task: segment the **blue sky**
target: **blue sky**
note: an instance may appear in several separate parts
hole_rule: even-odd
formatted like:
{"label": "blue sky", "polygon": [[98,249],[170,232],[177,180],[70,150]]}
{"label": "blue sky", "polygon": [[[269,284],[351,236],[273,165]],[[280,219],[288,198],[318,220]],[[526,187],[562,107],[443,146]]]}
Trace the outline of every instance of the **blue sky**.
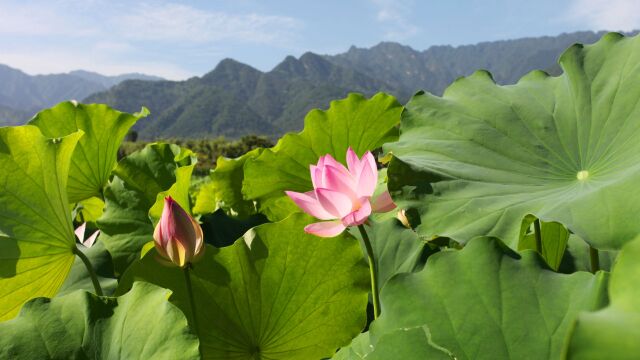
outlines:
{"label": "blue sky", "polygon": [[111,75],[127,72],[140,72],[162,76],[171,79],[181,79],[203,74],[212,69],[222,58],[231,57],[265,71],[272,68],[287,55],[298,56],[307,51],[325,54],[344,52],[352,45],[370,47],[382,41],[396,41],[422,50],[434,45],[456,45],[533,36],[551,35],[580,30],[628,30],[640,28],[640,0],[457,0],[344,0],[292,1],[218,0],[203,1],[157,0],[137,1],[93,0],[0,0],[0,62],[33,74],[65,72],[76,69],[85,69]]}

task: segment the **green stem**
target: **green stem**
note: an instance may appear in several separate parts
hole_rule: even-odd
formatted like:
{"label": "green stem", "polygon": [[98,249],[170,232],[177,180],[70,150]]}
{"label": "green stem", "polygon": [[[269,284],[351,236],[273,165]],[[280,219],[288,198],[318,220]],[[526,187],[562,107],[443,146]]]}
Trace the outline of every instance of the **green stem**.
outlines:
{"label": "green stem", "polygon": [[541,228],[539,219],[536,219],[534,222],[535,243],[536,248],[534,249],[541,255],[543,255],[542,247]]}
{"label": "green stem", "polygon": [[74,246],[73,252],[81,259],[87,269],[92,281],[97,296],[103,296],[103,292],[94,269],[90,261],[86,256],[81,250]]}
{"label": "green stem", "polygon": [[378,283],[377,268],[375,260],[374,255],[373,249],[369,238],[363,225],[359,225],[358,228],[360,232],[367,251],[371,280],[372,296],[373,300],[374,314],[374,319],[378,318],[380,314],[380,305],[378,289]]}
{"label": "green stem", "polygon": [[595,273],[600,270],[599,259],[599,254],[598,250],[590,246],[589,247],[590,261],[592,274],[593,273]]}
{"label": "green stem", "polygon": [[80,218],[80,223],[84,223],[85,222],[84,217],[82,210],[83,209],[79,209],[78,212],[78,214]]}
{"label": "green stem", "polygon": [[183,269],[184,271],[185,281],[187,290],[187,294],[189,299],[191,310],[193,322],[193,326],[198,337],[198,327],[196,309],[195,302],[193,294],[191,279],[189,269],[190,271],[191,263]]}

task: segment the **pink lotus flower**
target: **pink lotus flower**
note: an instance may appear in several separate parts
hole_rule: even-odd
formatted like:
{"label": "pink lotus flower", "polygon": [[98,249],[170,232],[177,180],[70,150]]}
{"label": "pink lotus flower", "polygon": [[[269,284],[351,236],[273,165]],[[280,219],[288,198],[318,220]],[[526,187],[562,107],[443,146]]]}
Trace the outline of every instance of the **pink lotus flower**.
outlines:
{"label": "pink lotus flower", "polygon": [[86,224],[88,224],[85,222],[79,226],[74,232],[77,238],[81,244],[88,248],[92,247],[94,243],[100,232],[101,231],[97,230],[91,235],[87,238],[85,239]]}
{"label": "pink lotus flower", "polygon": [[161,257],[182,268],[197,260],[204,251],[203,233],[199,224],[176,202],[169,196],[165,198],[163,211],[160,220],[156,226],[153,236],[156,250]]}
{"label": "pink lotus flower", "polygon": [[347,227],[360,225],[366,222],[372,212],[388,212],[396,207],[387,190],[372,203],[371,198],[377,185],[378,175],[376,163],[372,154],[368,151],[359,159],[355,152],[349,147],[346,157],[348,168],[335,160],[332,156],[328,154],[320,158],[317,164],[310,166],[311,176],[314,190],[303,193],[289,191],[285,192],[303,211],[321,220],[331,220],[311,224],[305,227],[305,232],[323,237],[333,237],[344,231]]}

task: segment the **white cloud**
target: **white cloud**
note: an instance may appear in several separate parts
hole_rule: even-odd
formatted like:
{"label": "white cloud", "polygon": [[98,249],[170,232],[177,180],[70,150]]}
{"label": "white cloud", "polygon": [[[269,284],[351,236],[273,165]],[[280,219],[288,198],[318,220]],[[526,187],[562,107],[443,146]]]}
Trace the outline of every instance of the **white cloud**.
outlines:
{"label": "white cloud", "polygon": [[299,21],[291,17],[270,15],[263,15],[254,13],[246,14],[232,14],[214,11],[206,11],[185,5],[172,3],[167,3],[162,5],[156,5],[142,4],[132,10],[130,14],[112,19],[114,27],[123,31],[122,36],[132,39],[162,41],[205,42],[217,42],[226,40],[270,44],[285,44],[291,41],[295,35],[295,31],[302,25]]}
{"label": "white cloud", "polygon": [[141,2],[126,7],[114,5],[104,0],[81,1],[77,0],[55,0],[50,2],[26,3],[12,1],[0,2],[0,34],[17,35],[77,36],[112,37],[117,36],[123,39],[165,42],[171,41],[194,42],[217,42],[226,40],[272,44],[284,43],[294,38],[296,32],[303,24],[298,20],[287,16],[269,15],[253,13],[243,14],[235,14],[219,11],[209,11],[178,3],[164,1],[151,3]]}
{"label": "white cloud", "polygon": [[216,59],[222,57],[221,50],[241,42],[265,46],[291,48],[295,42],[302,24],[299,20],[286,16],[252,13],[235,13],[206,10],[185,4],[177,0],[154,0],[122,2],[106,0],[0,0],[0,62],[33,74],[60,72],[82,69],[113,75],[123,72],[139,72],[161,76],[171,79],[182,79],[195,74],[175,64],[181,56],[189,59],[191,64],[211,61],[212,68]]}
{"label": "white cloud", "polygon": [[571,22],[585,25],[594,30],[628,31],[640,28],[640,1],[636,0],[572,0],[567,18]]}
{"label": "white cloud", "polygon": [[384,38],[387,40],[401,41],[416,35],[420,29],[409,21],[409,16],[413,5],[412,1],[390,0],[371,0],[377,9],[376,20],[382,24],[385,28]]}
{"label": "white cloud", "polygon": [[65,12],[63,8],[55,5],[61,5],[53,1],[48,3],[42,3],[0,2],[0,34],[11,35],[42,36],[57,36],[78,37],[94,35],[98,34],[98,28],[81,17],[74,16],[70,18]]}
{"label": "white cloud", "polygon": [[96,51],[101,51],[108,52],[114,54],[121,54],[131,52],[135,50],[135,47],[130,44],[126,42],[110,41],[99,41],[92,47]]}

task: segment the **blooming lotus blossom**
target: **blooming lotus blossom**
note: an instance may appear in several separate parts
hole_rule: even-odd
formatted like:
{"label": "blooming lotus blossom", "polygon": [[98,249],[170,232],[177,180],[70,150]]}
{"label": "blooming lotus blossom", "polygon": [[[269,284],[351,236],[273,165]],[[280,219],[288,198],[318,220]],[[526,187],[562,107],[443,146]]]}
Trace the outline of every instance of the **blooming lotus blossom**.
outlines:
{"label": "blooming lotus blossom", "polygon": [[346,157],[348,167],[344,166],[328,154],[320,158],[317,164],[309,166],[314,190],[303,193],[289,191],[285,192],[303,211],[321,220],[329,220],[311,224],[305,227],[305,232],[324,237],[333,237],[344,231],[347,227],[360,225],[366,222],[372,212],[388,212],[396,207],[387,190],[372,202],[371,200],[377,184],[378,176],[376,162],[371,152],[367,151],[360,159],[353,150],[349,147]]}
{"label": "blooming lotus blossom", "polygon": [[85,240],[86,223],[87,225],[86,221],[85,223],[81,224],[74,232],[80,243],[84,245],[85,247],[90,248],[94,243],[100,232],[101,231],[97,230],[91,235],[87,238]]}
{"label": "blooming lotus blossom", "polygon": [[156,226],[153,236],[156,250],[161,257],[180,267],[185,268],[191,263],[195,262],[204,251],[203,233],[199,224],[176,202],[169,196],[165,198],[163,211],[160,220]]}

